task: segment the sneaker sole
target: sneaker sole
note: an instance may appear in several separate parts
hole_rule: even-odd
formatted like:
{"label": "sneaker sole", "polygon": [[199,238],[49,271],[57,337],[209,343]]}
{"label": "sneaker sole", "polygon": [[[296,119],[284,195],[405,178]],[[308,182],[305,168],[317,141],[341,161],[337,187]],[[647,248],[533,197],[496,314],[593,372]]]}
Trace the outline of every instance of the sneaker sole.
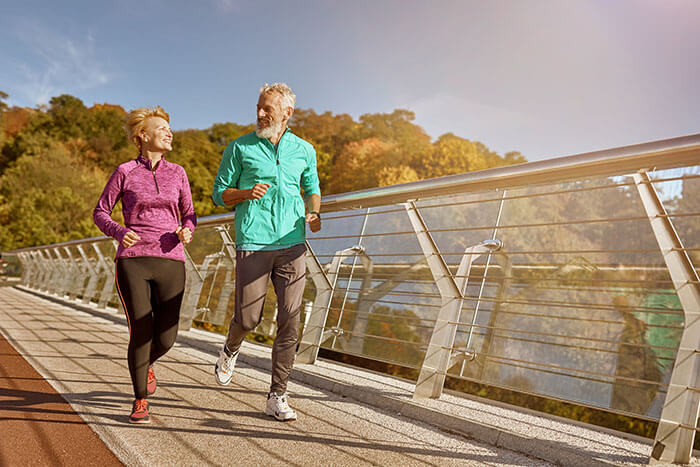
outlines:
{"label": "sneaker sole", "polygon": [[151,423],[151,420],[149,419],[143,420],[134,420],[130,418],[129,421],[129,423],[134,424],[147,424]]}
{"label": "sneaker sole", "polygon": [[278,417],[278,415],[274,412],[269,412],[265,409],[265,414],[274,418],[279,421],[284,421],[282,422],[288,421],[292,421],[297,420],[297,416],[295,415],[292,417],[288,418],[284,418]]}

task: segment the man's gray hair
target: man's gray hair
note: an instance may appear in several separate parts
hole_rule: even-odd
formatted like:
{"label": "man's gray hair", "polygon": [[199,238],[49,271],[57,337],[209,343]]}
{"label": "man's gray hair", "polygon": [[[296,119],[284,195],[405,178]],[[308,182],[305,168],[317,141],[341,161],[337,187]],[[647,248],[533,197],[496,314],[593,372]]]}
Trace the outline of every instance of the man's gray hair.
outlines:
{"label": "man's gray hair", "polygon": [[282,97],[286,108],[287,107],[295,108],[296,97],[289,86],[284,83],[277,83],[269,84],[265,83],[265,84],[260,90],[260,95],[261,95],[273,92],[279,93]]}

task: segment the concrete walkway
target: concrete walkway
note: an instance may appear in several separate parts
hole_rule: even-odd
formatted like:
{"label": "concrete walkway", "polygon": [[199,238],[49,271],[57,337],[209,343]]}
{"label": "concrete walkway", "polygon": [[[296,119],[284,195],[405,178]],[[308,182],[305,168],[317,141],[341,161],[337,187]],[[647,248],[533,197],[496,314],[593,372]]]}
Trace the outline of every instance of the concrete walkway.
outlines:
{"label": "concrete walkway", "polygon": [[412,385],[408,382],[328,362],[296,366],[289,386],[290,402],[300,415],[297,422],[280,423],[262,414],[269,381],[269,348],[245,343],[232,384],[224,389],[216,385],[211,370],[224,336],[194,330],[181,333],[174,349],[155,366],[160,385],[152,400],[152,425],[131,425],[126,422],[132,401],[131,386],[125,359],[127,335],[124,317],[113,312],[64,305],[14,288],[0,287],[0,332],[74,408],[125,465],[444,465],[596,465],[646,465],[651,446],[648,441],[630,439],[564,421],[462,397],[446,395],[419,405],[410,400]]}

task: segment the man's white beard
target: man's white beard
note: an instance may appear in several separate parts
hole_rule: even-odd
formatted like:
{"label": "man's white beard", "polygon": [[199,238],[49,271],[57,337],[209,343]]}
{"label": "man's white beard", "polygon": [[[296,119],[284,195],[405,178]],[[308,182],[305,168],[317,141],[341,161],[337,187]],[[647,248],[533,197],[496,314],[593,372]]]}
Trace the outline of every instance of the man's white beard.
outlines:
{"label": "man's white beard", "polygon": [[282,129],[282,122],[273,120],[267,127],[261,128],[258,126],[255,131],[256,135],[260,138],[265,138],[269,139],[277,136],[281,133]]}

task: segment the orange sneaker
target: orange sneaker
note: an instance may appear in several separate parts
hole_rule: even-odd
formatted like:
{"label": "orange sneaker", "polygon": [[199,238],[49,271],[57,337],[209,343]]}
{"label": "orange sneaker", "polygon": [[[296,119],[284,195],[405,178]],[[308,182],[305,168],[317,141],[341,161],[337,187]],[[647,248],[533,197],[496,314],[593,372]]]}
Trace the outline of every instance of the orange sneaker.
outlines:
{"label": "orange sneaker", "polygon": [[144,398],[134,400],[132,412],[129,418],[129,422],[132,423],[145,424],[150,423],[149,409],[147,400]]}
{"label": "orange sneaker", "polygon": [[157,386],[157,382],[153,368],[152,364],[148,369],[147,388],[147,396],[150,396],[154,394],[156,390]]}

